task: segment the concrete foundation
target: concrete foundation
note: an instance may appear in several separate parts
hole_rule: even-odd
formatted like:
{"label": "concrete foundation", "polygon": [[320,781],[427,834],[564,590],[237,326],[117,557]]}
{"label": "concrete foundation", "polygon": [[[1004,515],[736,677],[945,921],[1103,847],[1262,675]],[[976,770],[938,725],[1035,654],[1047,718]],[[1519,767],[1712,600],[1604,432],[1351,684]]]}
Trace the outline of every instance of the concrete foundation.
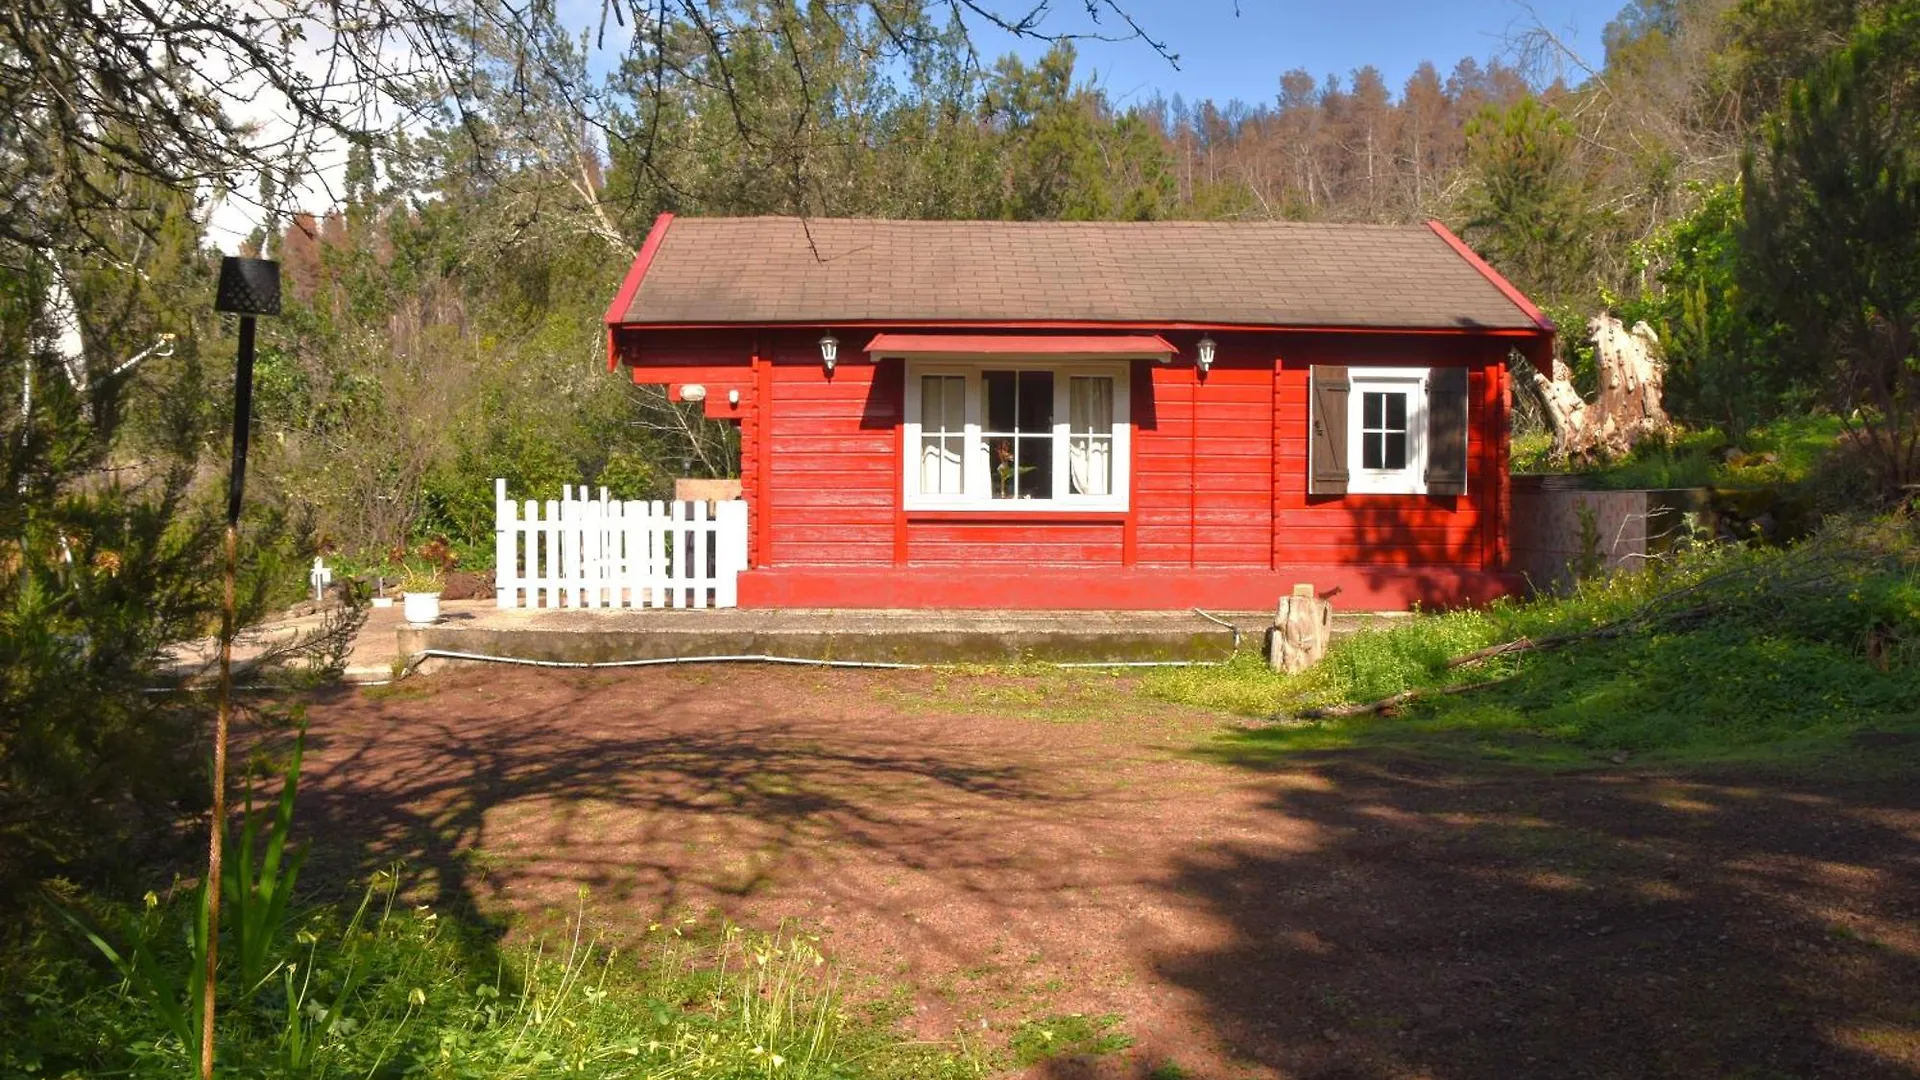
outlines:
{"label": "concrete foundation", "polygon": [[406,657],[428,649],[546,661],[594,662],[738,655],[768,655],[809,659],[910,663],[1000,663],[1030,659],[1057,662],[1122,662],[1226,659],[1239,644],[1257,648],[1273,618],[1270,612],[1211,613],[1231,624],[1225,627],[1191,612],[1085,612],[705,609],[701,610],[504,610],[489,606],[453,604],[441,623],[429,626],[401,625],[397,630],[398,653]]}

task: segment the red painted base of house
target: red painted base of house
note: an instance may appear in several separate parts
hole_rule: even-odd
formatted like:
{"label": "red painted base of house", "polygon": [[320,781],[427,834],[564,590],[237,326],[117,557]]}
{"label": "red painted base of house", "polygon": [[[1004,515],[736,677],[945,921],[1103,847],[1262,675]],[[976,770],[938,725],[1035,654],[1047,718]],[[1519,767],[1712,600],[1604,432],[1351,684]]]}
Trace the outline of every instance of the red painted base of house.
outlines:
{"label": "red painted base of house", "polygon": [[1340,609],[1352,611],[1401,611],[1417,606],[1432,609],[1478,604],[1521,591],[1523,583],[1517,575],[1447,567],[1300,566],[1266,570],[1021,568],[1013,565],[999,572],[989,567],[930,566],[883,569],[839,566],[761,569],[742,573],[737,584],[742,608],[989,609],[1030,610],[1158,610],[1196,607],[1223,610],[1260,610],[1272,607],[1298,583],[1308,583]]}

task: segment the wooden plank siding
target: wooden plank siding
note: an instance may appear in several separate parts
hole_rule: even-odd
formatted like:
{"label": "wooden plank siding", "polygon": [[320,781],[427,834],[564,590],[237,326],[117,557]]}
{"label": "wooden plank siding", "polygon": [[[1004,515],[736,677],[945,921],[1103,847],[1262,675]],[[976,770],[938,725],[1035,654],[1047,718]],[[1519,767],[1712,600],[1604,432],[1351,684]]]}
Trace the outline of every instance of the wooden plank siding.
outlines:
{"label": "wooden plank siding", "polygon": [[[1066,593],[1094,571],[1142,580],[1189,581],[1235,596],[1230,580],[1246,582],[1246,606],[1267,606],[1273,585],[1287,578],[1341,583],[1361,595],[1427,603],[1497,594],[1492,575],[1504,569],[1509,341],[1493,336],[1369,333],[1216,332],[1218,357],[1205,377],[1191,363],[1194,332],[1165,331],[1182,353],[1170,364],[1134,361],[1130,508],[1109,514],[917,513],[901,508],[904,366],[898,359],[875,364],[859,351],[868,331],[842,331],[839,363],[830,378],[822,368],[817,330],[655,331],[619,350],[637,382],[705,381],[708,414],[741,423],[743,493],[751,519],[750,573],[742,579],[743,595],[816,601],[833,593],[824,574],[840,573],[849,590],[835,602],[858,607],[925,596],[974,595],[927,584],[966,568],[1032,579],[1029,606],[1086,606]],[[1468,433],[1468,491],[1462,496],[1309,495],[1307,453],[1309,368],[1313,365],[1466,366],[1474,420]],[[1059,597],[1030,568],[1052,569]],[[762,571],[770,576],[756,594],[749,582]],[[724,402],[728,387],[742,392],[738,406]],[[1144,598],[1183,607],[1180,596],[1149,597]],[[1134,595],[1119,586],[1100,595]]]}
{"label": "wooden plank siding", "polygon": [[839,565],[892,565],[894,557],[894,524],[900,470],[895,457],[902,399],[899,365],[872,365],[846,353],[830,378],[825,374],[816,343],[781,341],[773,346],[771,361],[771,418],[766,451],[770,465],[770,507],[774,520],[772,566]]}

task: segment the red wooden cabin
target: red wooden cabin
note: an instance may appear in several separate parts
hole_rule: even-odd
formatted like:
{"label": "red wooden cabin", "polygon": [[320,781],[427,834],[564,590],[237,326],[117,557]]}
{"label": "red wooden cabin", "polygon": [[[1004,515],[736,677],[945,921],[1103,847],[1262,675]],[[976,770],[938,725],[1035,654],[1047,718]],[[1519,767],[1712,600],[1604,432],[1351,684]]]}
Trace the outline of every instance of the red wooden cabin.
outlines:
{"label": "red wooden cabin", "polygon": [[1508,590],[1508,360],[1516,350],[1544,365],[1555,329],[1539,310],[1439,224],[1409,227],[1280,223],[1052,223],[680,218],[659,217],[608,312],[609,364],[682,400],[704,396],[705,415],[741,424],[742,482],[750,520],[749,570],[738,581],[743,607],[1264,608],[1303,581],[1352,611],[1477,603]]}

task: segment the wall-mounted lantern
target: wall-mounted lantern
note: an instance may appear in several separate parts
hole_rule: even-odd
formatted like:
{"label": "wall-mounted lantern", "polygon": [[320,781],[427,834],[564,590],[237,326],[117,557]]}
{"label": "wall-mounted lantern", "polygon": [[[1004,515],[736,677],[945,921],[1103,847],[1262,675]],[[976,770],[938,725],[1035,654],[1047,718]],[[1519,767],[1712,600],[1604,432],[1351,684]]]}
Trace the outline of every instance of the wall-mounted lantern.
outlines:
{"label": "wall-mounted lantern", "polygon": [[1204,375],[1209,371],[1215,357],[1216,344],[1210,336],[1204,336],[1197,342],[1196,351],[1196,363],[1199,372]]}
{"label": "wall-mounted lantern", "polygon": [[819,341],[821,356],[825,372],[830,376],[834,369],[837,359],[838,346],[839,342],[835,336],[830,333],[823,336]]}
{"label": "wall-mounted lantern", "polygon": [[691,403],[703,402],[707,394],[706,387],[702,384],[685,384],[680,387],[680,396],[683,401]]}

